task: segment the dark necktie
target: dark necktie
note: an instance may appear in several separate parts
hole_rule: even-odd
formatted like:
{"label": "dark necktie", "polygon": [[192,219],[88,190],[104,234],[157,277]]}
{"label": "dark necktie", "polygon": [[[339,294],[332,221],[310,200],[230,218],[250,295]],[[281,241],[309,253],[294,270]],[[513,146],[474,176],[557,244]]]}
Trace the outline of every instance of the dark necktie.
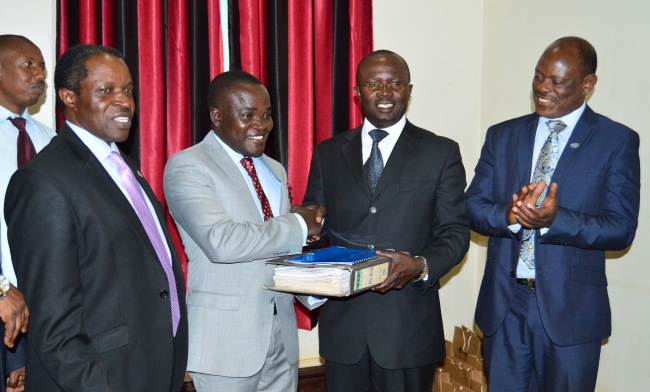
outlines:
{"label": "dark necktie", "polygon": [[379,142],[388,135],[388,132],[378,129],[374,129],[368,132],[373,141],[371,149],[371,153],[368,159],[365,163],[363,167],[366,179],[371,192],[374,193],[384,167],[384,164],[381,151],[378,146]]}
{"label": "dark necktie", "polygon": [[[559,158],[559,143],[558,134],[564,130],[567,125],[559,120],[550,120],[545,123],[550,131],[550,133],[540,152],[537,162],[533,177],[533,182],[536,183],[543,181],[546,183],[546,187],[540,195],[536,202],[537,208],[541,205],[547,193],[550,182]],[[534,230],[525,229],[523,233],[523,238],[520,250],[520,256],[525,265],[531,270],[535,269],[535,261],[533,236]]]}
{"label": "dark necktie", "polygon": [[8,119],[19,131],[17,139],[17,164],[18,168],[19,168],[31,160],[36,154],[34,146],[25,128],[26,122],[25,118],[20,117],[14,118],[9,117]]}
{"label": "dark necktie", "polygon": [[240,162],[243,166],[251,178],[261,206],[265,221],[273,217],[273,214],[267,197],[264,192],[259,180],[258,176],[251,157],[245,157],[240,160]]}
{"label": "dark necktie", "polygon": [[177,289],[170,259],[159,232],[153,216],[146,202],[141,188],[133,173],[121,156],[118,152],[111,152],[109,158],[117,167],[120,179],[132,202],[136,213],[140,220],[152,244],[162,266],[167,278],[169,289],[172,318],[173,336],[176,336],[177,331],[180,318],[180,310]]}

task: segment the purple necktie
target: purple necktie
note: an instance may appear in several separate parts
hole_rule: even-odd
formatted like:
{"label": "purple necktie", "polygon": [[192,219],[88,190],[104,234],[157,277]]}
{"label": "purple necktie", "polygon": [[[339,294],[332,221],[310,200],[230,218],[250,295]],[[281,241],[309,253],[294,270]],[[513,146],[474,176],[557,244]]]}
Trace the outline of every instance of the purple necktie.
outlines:
{"label": "purple necktie", "polygon": [[33,144],[27,132],[25,127],[26,123],[26,119],[21,117],[11,118],[10,116],[8,119],[19,131],[17,139],[17,167],[19,168],[25,164],[35,156],[36,152]]}
{"label": "purple necktie", "polygon": [[169,287],[172,315],[173,336],[176,336],[178,326],[180,318],[180,310],[175,280],[170,259],[163,243],[153,216],[145,200],[141,187],[130,168],[123,159],[119,153],[114,151],[109,155],[109,159],[116,164],[121,181],[131,200],[134,208],[154,248],[167,277]]}

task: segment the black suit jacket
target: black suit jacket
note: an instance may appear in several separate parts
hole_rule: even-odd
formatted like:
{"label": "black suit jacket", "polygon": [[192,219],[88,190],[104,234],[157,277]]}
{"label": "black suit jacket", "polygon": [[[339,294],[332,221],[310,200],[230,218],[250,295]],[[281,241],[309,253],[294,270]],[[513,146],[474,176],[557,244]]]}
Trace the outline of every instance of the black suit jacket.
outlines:
{"label": "black suit jacket", "polygon": [[319,332],[321,354],[326,360],[346,364],[358,363],[368,346],[378,365],[389,369],[415,367],[431,364],[443,358],[445,354],[443,330],[438,293],[438,280],[463,259],[469,245],[469,224],[464,197],[465,173],[457,143],[407,123],[385,166],[374,195],[370,191],[363,174],[361,127],[336,136],[319,144],[314,151],[304,204],[321,204],[327,207],[326,230],[330,245],[375,249],[395,249],[426,257],[429,265],[429,278],[427,282],[410,283],[401,290],[393,290],[383,295],[370,291],[354,297],[342,299],[331,299],[322,307]]}
{"label": "black suit jacket", "polygon": [[177,391],[182,387],[187,358],[187,322],[181,266],[168,234],[160,205],[144,179],[136,175],[146,194],[154,205],[170,248],[181,309],[181,321],[176,337],[172,336],[170,303],[166,276],[143,226],[126,198],[97,159],[68,126],[64,125],[59,134],[39,155],[14,174],[8,188],[5,207],[10,247],[17,275],[31,313],[28,336],[26,389],[36,391]]}

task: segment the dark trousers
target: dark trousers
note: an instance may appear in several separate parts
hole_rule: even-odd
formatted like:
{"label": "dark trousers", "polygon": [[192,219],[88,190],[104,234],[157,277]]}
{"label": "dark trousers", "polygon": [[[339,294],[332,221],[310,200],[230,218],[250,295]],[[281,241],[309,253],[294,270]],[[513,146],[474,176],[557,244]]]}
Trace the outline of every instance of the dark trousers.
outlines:
{"label": "dark trousers", "polygon": [[600,341],[570,346],[558,346],[551,341],[545,331],[540,316],[535,291],[518,284],[510,310],[503,323],[493,335],[484,337],[483,348],[489,389],[493,391],[514,392],[538,391],[543,392],[594,392],[600,356],[601,345]]}
{"label": "dark trousers", "polygon": [[326,378],[326,391],[331,392],[431,392],[435,370],[435,364],[423,367],[403,369],[386,369],[379,366],[373,359],[368,348],[359,363],[350,365],[334,363],[327,360],[325,364]]}

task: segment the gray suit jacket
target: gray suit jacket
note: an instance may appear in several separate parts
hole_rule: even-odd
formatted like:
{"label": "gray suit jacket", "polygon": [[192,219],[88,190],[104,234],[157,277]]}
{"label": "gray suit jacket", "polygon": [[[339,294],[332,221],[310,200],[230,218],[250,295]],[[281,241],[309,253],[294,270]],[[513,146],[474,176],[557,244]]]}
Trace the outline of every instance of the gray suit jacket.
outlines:
{"label": "gray suit jacket", "polygon": [[299,220],[290,212],[290,203],[286,186],[287,176],[281,164],[265,156],[263,160],[283,186],[280,215],[264,222],[259,213],[254,198],[240,172],[211,131],[202,142],[172,156],[166,166],[164,176],[164,190],[171,214],[176,222],[189,260],[187,303],[189,327],[189,349],[188,370],[207,374],[236,377],[248,377],[259,371],[264,363],[270,343],[274,301],[281,322],[282,338],[290,364],[296,363],[298,355],[297,331],[292,295],[265,290],[263,285],[272,283],[273,267],[265,264],[265,259],[301,252],[303,235]]}

